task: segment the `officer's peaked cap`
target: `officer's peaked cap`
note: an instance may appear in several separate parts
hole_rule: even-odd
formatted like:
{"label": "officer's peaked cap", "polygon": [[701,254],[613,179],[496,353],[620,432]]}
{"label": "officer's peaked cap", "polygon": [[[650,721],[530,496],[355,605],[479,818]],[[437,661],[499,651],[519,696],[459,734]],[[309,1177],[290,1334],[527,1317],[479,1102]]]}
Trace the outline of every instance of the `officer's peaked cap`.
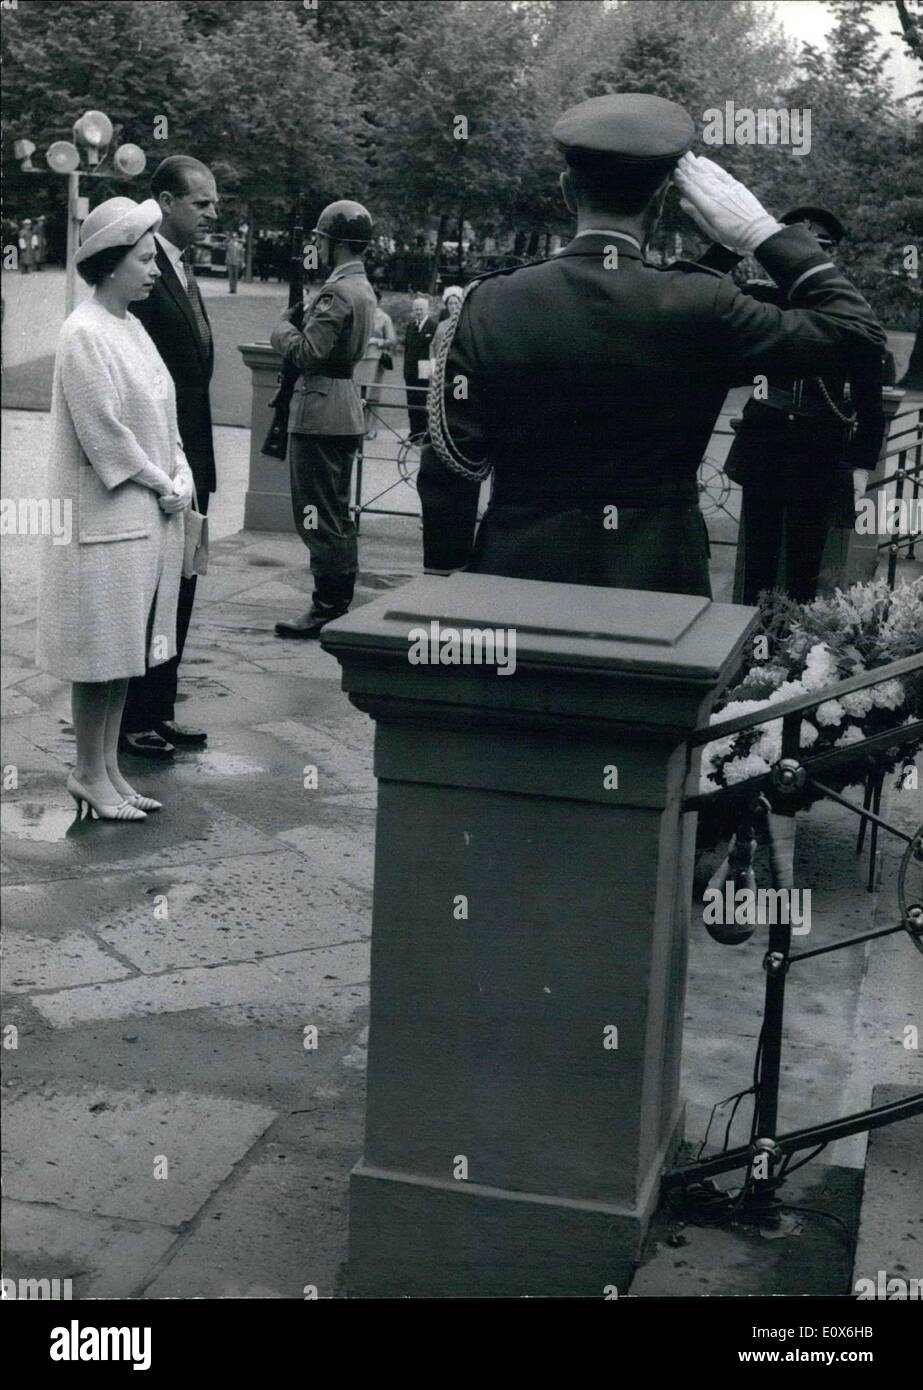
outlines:
{"label": "officer's peaked cap", "polygon": [[833,242],[838,243],[846,236],[846,230],[843,224],[832,212],[824,208],[805,205],[797,207],[785,213],[779,220],[786,225],[802,222],[811,221],[824,228]]}
{"label": "officer's peaked cap", "polygon": [[629,92],[608,94],[586,100],[566,111],[553,126],[552,135],[568,164],[575,168],[616,169],[657,172],[661,167],[665,174],[691,146],[695,136],[695,126],[689,114],[676,103],[653,95]]}

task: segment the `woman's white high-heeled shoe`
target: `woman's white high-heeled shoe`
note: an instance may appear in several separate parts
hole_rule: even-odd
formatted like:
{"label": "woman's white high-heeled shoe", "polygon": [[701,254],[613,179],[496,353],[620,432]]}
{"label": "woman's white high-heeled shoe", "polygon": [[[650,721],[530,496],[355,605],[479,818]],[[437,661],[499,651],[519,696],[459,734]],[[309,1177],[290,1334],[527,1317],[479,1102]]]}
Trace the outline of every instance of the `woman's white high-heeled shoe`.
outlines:
{"label": "woman's white high-heeled shoe", "polygon": [[109,820],[140,821],[146,820],[145,812],[132,804],[126,799],[116,803],[101,803],[94,799],[71,772],[67,779],[67,789],[77,804],[81,819],[85,812],[92,817]]}
{"label": "woman's white high-heeled shoe", "polygon": [[132,793],[125,798],[128,804],[146,813],[158,811],[162,809],[162,803],[152,798],[143,795],[139,793]]}

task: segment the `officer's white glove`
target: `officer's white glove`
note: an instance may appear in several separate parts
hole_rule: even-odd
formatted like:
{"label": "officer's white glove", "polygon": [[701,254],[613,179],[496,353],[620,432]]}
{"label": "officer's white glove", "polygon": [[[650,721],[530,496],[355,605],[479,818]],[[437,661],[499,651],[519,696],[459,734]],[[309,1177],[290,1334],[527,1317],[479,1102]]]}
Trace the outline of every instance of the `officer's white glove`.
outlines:
{"label": "officer's white glove", "polygon": [[865,496],[867,488],[869,476],[869,472],[865,469],[858,468],[852,470],[853,491],[855,508],[858,508],[859,504]]}
{"label": "officer's white glove", "polygon": [[766,239],[782,229],[782,224],[769,214],[755,196],[740,182],[711,160],[687,153],[678,162],[673,178],[681,194],[681,206],[693,219],[706,236],[740,255],[748,254],[756,250]]}

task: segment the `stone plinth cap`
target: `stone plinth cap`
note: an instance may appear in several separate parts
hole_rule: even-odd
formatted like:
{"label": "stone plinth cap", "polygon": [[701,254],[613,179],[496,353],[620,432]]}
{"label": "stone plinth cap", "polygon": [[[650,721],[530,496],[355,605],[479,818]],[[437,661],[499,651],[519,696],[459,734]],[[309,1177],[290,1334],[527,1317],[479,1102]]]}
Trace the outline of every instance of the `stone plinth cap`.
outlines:
{"label": "stone plinth cap", "polygon": [[282,359],[268,340],[249,343],[239,344],[238,348],[246,365],[252,369],[262,367],[277,371]]}
{"label": "stone plinth cap", "polygon": [[[424,576],[388,593],[326,626],[321,645],[345,663],[354,657],[367,661],[376,652],[389,667],[395,658],[406,662],[413,630],[427,629],[436,621],[440,630],[510,629],[515,635],[516,672],[575,671],[647,675],[655,679],[679,679],[692,685],[712,685],[721,677],[754,623],[755,609],[715,603],[703,597],[503,578],[495,576],[458,573],[446,578]],[[454,667],[429,666],[432,676],[450,677]]]}

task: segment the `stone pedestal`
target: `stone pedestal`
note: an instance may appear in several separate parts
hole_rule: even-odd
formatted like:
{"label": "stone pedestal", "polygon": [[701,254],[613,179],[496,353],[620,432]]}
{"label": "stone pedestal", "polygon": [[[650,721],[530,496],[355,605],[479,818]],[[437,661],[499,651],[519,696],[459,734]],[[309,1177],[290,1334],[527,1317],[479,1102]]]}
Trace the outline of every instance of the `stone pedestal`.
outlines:
{"label": "stone pedestal", "polygon": [[240,345],[239,350],[252,374],[250,430],[250,465],[248,487],[245,499],[244,528],[248,530],[278,530],[290,532],[294,529],[288,462],[264,456],[260,450],[271,424],[272,416],[269,403],[277,389],[282,360],[267,341]]}
{"label": "stone pedestal", "polygon": [[[350,1287],[356,1296],[596,1295],[608,1284],[626,1288],[657,1196],[659,1174],[681,1137],[680,1056],[695,823],[679,809],[691,775],[685,741],[737,664],[754,612],[697,598],[456,574],[448,579],[420,578],[326,627],[323,643],[342,663],[344,690],[376,720],[377,823],[367,1116],[364,1154],[351,1178]],[[515,672],[503,676],[496,665],[420,665],[408,660],[411,640],[435,620],[446,630],[508,630],[515,634]]]}

